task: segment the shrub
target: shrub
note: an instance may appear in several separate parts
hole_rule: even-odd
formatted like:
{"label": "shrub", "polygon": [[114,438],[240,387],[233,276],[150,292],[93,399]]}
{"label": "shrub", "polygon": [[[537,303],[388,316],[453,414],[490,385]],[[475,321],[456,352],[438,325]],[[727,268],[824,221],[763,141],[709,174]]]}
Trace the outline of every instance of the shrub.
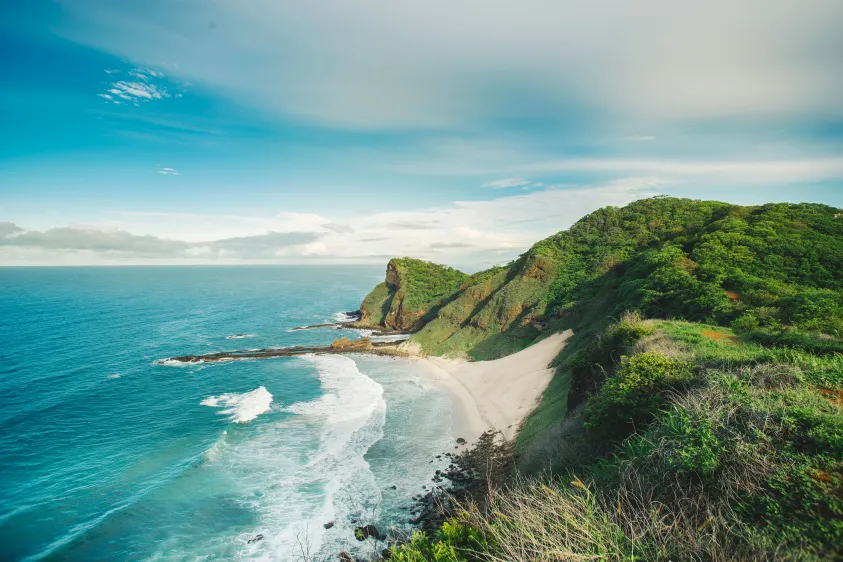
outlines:
{"label": "shrub", "polygon": [[491,547],[486,538],[476,529],[464,523],[454,520],[444,523],[433,539],[421,531],[414,533],[410,541],[401,545],[393,546],[388,559],[397,562],[469,562],[481,560],[478,553],[491,551]]}
{"label": "shrub", "polygon": [[623,358],[616,374],[608,378],[599,393],[590,399],[584,413],[586,427],[594,431],[622,436],[633,430],[645,427],[665,401],[664,395],[670,390],[679,388],[689,383],[693,376],[690,364],[681,360],[669,358],[657,353],[650,352]]}
{"label": "shrub", "polygon": [[668,456],[668,465],[677,470],[694,472],[703,476],[709,476],[720,467],[721,457],[726,449],[718,433],[721,428],[720,412],[714,411],[690,411],[685,409],[673,407],[665,416],[662,422],[667,437],[673,441],[672,453]]}
{"label": "shrub", "polygon": [[638,311],[627,311],[622,315],[621,320],[607,328],[606,333],[607,344],[609,344],[616,348],[624,349],[628,349],[641,339],[653,333],[654,329],[652,322],[645,321]]}

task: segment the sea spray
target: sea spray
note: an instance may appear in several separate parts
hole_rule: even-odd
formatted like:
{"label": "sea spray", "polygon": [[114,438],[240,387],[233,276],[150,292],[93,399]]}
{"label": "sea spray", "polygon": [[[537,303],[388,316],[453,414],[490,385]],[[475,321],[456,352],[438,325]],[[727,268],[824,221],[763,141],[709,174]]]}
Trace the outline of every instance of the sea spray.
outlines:
{"label": "sea spray", "polygon": [[218,396],[211,396],[201,401],[201,405],[212,407],[227,407],[218,413],[228,415],[232,421],[238,423],[242,423],[254,420],[261,414],[269,410],[272,402],[272,395],[262,386],[254,390],[241,394],[225,394]]}

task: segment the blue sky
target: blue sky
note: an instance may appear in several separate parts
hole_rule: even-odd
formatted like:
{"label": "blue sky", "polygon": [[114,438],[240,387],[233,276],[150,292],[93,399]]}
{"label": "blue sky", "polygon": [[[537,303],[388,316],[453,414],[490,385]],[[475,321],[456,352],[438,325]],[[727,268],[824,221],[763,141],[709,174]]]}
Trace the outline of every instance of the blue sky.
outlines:
{"label": "blue sky", "polygon": [[508,3],[432,1],[398,4],[381,0],[311,3],[272,0],[224,1],[5,0],[0,15],[0,264],[263,263],[383,262],[390,255],[410,255],[471,267],[503,262],[594,209],[660,193],[736,202],[815,201],[843,208],[843,5],[838,0],[707,2],[596,2],[528,0]]}

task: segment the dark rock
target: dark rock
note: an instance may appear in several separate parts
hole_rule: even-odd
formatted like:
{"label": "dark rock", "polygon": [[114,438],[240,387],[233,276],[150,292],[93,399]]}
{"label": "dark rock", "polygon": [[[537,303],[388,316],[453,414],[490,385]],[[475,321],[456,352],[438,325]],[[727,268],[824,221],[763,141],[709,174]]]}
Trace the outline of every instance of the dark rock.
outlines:
{"label": "dark rock", "polygon": [[382,559],[386,560],[390,559],[391,555],[391,549],[387,548],[385,548],[381,551],[381,555]]}
{"label": "dark rock", "polygon": [[394,486],[391,486],[392,491],[393,490],[397,490],[397,486],[396,485],[392,485]]}
{"label": "dark rock", "polygon": [[355,528],[355,536],[357,540],[362,541],[367,539],[371,537],[377,540],[384,540],[386,537],[380,534],[377,528],[371,524],[366,525]]}
{"label": "dark rock", "polygon": [[338,557],[341,562],[355,562],[354,558],[348,553],[344,551],[340,553]]}
{"label": "dark rock", "polygon": [[466,444],[466,440],[463,438],[458,438],[457,437],[456,442],[458,445],[462,445]]}
{"label": "dark rock", "polygon": [[333,526],[334,528],[335,523],[334,521],[330,521],[330,522],[324,524],[323,527],[326,529],[331,529]]}
{"label": "dark rock", "polygon": [[262,540],[265,537],[261,534],[257,534],[256,536],[248,540],[247,542],[251,544],[252,543]]}

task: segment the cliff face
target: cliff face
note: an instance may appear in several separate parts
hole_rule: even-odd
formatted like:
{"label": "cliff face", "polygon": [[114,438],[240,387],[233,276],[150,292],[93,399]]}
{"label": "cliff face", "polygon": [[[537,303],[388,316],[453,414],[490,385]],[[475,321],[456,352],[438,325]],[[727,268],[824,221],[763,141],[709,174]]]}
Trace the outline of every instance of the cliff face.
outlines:
{"label": "cliff face", "polygon": [[376,327],[405,332],[418,330],[435,313],[445,300],[453,295],[467,275],[452,268],[409,258],[394,258],[387,264],[385,282],[380,284],[366,297],[361,305],[361,325]]}
{"label": "cliff face", "polygon": [[[607,316],[635,308],[653,317],[684,318],[775,331],[791,325],[840,337],[843,327],[843,219],[834,217],[838,210],[817,204],[775,204],[753,207],[663,197],[639,201],[622,208],[603,208],[583,218],[569,229],[539,242],[513,262],[468,276],[450,268],[407,258],[390,260],[384,281],[362,303],[364,324],[417,333],[412,337],[428,355],[464,355],[473,359],[490,359],[519,351],[572,317],[594,309]],[[827,321],[810,311],[818,307],[828,311]]]}

